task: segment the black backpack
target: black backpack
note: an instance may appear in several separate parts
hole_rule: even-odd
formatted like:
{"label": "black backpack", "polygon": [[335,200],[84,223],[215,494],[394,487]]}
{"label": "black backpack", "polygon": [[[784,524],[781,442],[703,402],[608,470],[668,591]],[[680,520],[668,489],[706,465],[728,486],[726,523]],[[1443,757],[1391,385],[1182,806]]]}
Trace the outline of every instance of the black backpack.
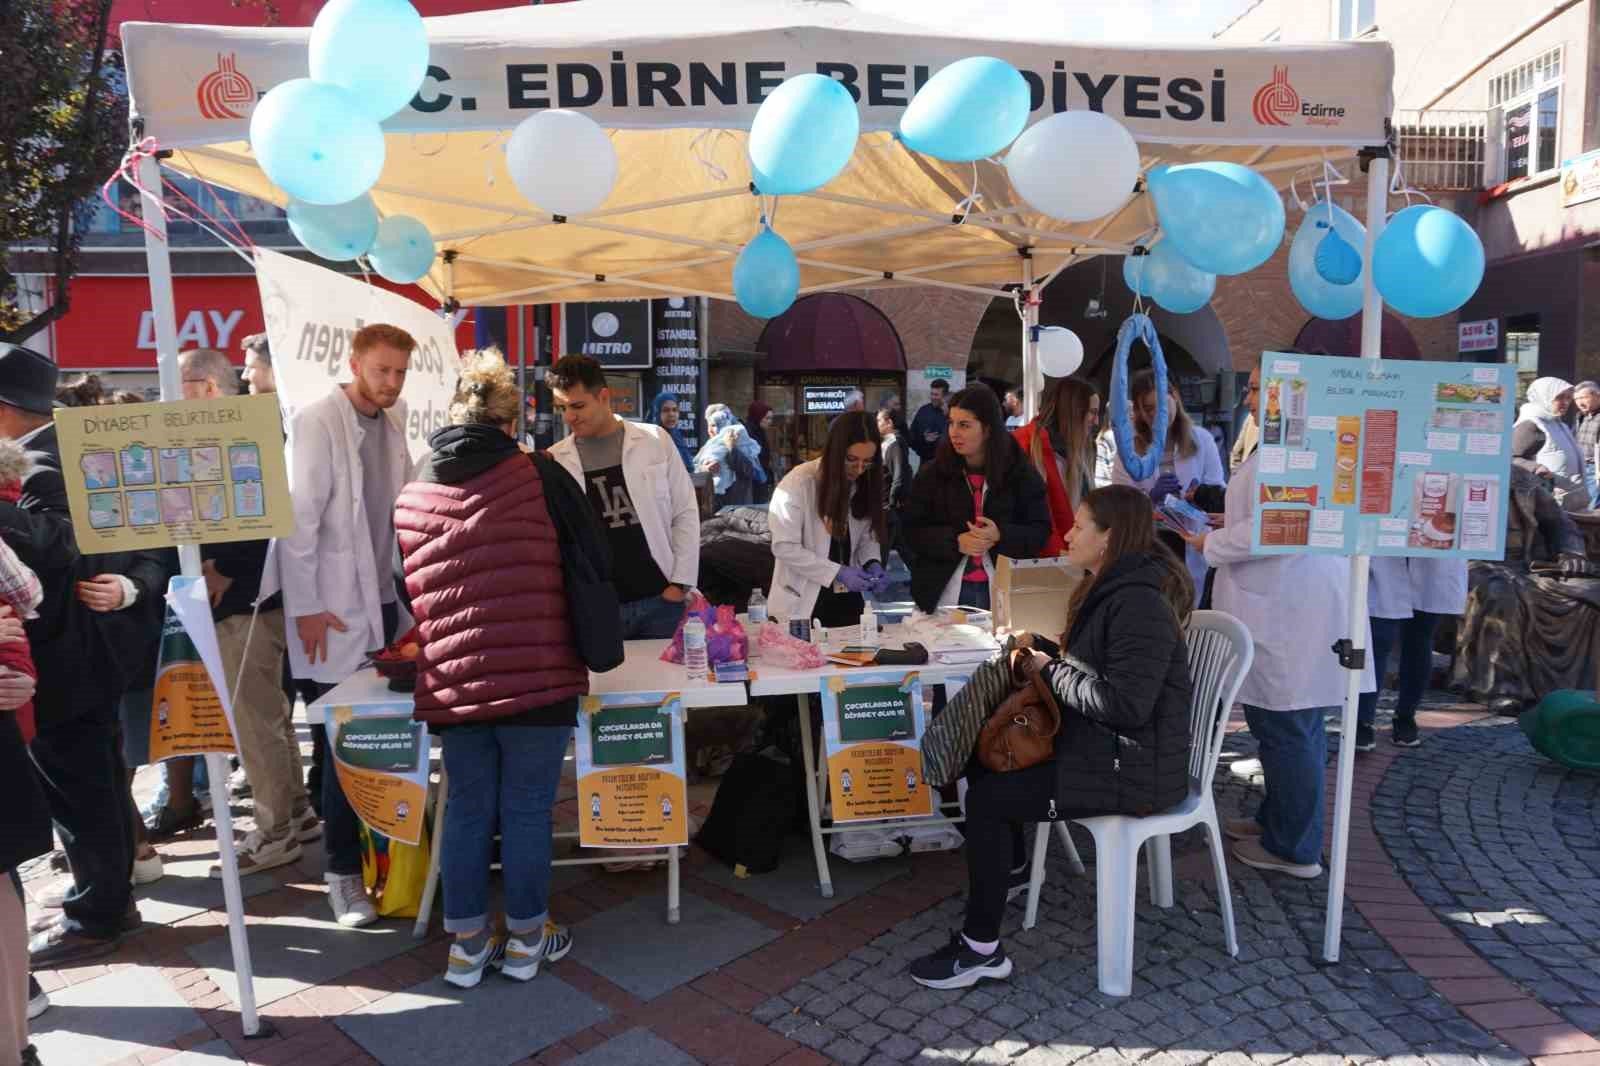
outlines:
{"label": "black backpack", "polygon": [[798,798],[801,792],[799,763],[783,762],[759,753],[738,754],[719,784],[710,812],[696,840],[703,849],[731,867],[743,866],[750,873],[766,873],[778,868],[786,835],[799,814]]}

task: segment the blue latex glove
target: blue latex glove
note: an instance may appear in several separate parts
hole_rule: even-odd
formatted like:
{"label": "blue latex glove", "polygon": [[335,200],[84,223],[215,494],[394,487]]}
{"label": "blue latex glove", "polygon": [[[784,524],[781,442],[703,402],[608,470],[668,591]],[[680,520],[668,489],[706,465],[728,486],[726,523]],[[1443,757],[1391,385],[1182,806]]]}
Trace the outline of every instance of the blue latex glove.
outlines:
{"label": "blue latex glove", "polygon": [[1154,504],[1158,505],[1163,502],[1168,494],[1182,495],[1183,491],[1182,485],[1175,474],[1169,473],[1159,477],[1148,493],[1149,497]]}
{"label": "blue latex glove", "polygon": [[881,595],[886,592],[891,582],[887,573],[881,563],[874,561],[865,568],[866,573],[871,581],[870,592],[874,595]]}
{"label": "blue latex glove", "polygon": [[872,585],[872,578],[866,571],[860,568],[851,566],[842,566],[838,571],[835,578],[836,583],[844,585],[849,591],[857,593],[866,593]]}

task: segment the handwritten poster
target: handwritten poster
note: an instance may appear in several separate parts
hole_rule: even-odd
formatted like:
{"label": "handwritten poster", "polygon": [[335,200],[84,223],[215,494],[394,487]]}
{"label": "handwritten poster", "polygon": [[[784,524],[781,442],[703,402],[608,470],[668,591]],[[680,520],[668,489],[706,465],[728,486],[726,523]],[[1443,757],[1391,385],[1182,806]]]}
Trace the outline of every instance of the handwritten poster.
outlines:
{"label": "handwritten poster", "polygon": [[933,792],[923,779],[920,740],[924,727],[921,675],[878,672],[828,677],[821,685],[823,731],[834,822],[858,822],[934,814]]}
{"label": "handwritten poster", "polygon": [[576,779],[579,808],[580,844],[585,847],[642,848],[687,845],[688,832],[683,705],[677,692],[589,695],[582,700],[575,740]]}

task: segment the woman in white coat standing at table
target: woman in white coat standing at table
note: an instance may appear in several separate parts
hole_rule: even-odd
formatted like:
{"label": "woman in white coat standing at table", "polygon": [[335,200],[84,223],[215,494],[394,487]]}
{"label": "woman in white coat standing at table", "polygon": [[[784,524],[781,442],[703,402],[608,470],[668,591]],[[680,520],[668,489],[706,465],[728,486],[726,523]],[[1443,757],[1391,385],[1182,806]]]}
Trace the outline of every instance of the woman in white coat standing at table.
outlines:
{"label": "woman in white coat standing at table", "polygon": [[834,420],[821,457],[795,467],[779,484],[769,504],[770,535],[775,564],[768,607],[772,618],[817,619],[825,628],[857,624],[864,606],[863,593],[885,587],[888,579],[881,563],[885,524],[881,465],[877,460],[881,440],[873,419],[863,412],[846,412]]}
{"label": "woman in white coat standing at table", "polygon": [[[1213,606],[1244,622],[1254,639],[1254,663],[1239,692],[1250,731],[1257,741],[1267,789],[1255,818],[1230,820],[1223,828],[1235,841],[1234,856],[1251,867],[1308,879],[1320,877],[1324,827],[1324,780],[1327,758],[1325,717],[1342,707],[1348,675],[1329,648],[1349,633],[1349,564],[1346,558],[1324,555],[1253,555],[1252,546],[1258,453],[1246,458],[1227,487],[1224,528],[1184,538],[1217,570],[1213,593]],[[1251,374],[1252,402],[1259,385],[1257,370]],[[1371,689],[1370,667],[1362,684]]]}
{"label": "woman in white coat standing at table", "polygon": [[[1428,558],[1372,557],[1370,565],[1369,592],[1373,667],[1379,690],[1397,648],[1398,697],[1392,729],[1393,744],[1411,748],[1420,744],[1415,715],[1431,674],[1434,633],[1443,617],[1464,613],[1468,594],[1467,560],[1455,557]],[[1356,747],[1358,751],[1371,751],[1376,747],[1375,722],[1378,690],[1361,696]]]}

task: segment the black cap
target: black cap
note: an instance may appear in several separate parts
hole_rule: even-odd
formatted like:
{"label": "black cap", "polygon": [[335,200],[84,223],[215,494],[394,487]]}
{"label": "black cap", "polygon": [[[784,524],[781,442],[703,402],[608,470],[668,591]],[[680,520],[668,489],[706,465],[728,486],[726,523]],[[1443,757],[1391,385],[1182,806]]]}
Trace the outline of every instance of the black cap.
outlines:
{"label": "black cap", "polygon": [[0,342],[0,403],[37,414],[49,415],[53,410],[58,379],[58,366],[42,354],[21,346]]}

